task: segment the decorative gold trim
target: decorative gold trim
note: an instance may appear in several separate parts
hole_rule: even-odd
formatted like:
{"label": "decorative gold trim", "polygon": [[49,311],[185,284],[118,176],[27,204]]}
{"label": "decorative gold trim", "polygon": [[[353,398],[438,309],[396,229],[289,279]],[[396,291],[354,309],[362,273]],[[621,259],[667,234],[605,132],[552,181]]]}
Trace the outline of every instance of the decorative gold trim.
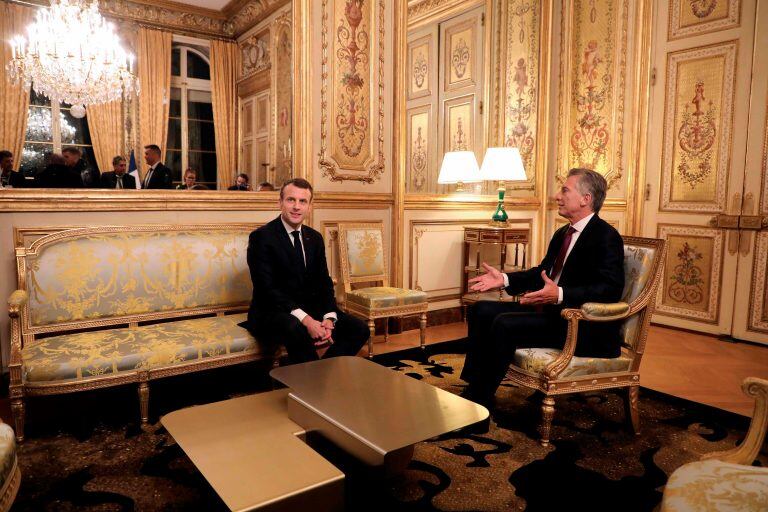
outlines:
{"label": "decorative gold trim", "polygon": [[99,5],[99,11],[106,16],[124,20],[128,20],[166,30],[177,29],[212,36],[210,35],[229,38],[233,33],[229,29],[229,23],[224,15],[217,11],[167,1],[117,0],[100,0]]}
{"label": "decorative gold trim", "polygon": [[228,35],[238,37],[243,34],[281,8],[289,3],[289,0],[252,0],[244,5],[232,16],[227,20],[226,31]]}
{"label": "decorative gold trim", "polygon": [[12,468],[9,472],[9,476],[0,492],[0,511],[5,512],[9,511],[15,499],[20,487],[21,479],[21,474],[18,462],[18,458],[17,454],[13,454],[14,458]]}
{"label": "decorative gold trim", "polygon": [[440,19],[448,18],[460,13],[467,11],[484,4],[485,0],[409,0],[407,11],[408,31],[433,23]]}
{"label": "decorative gold trim", "polygon": [[[667,39],[669,41],[721,31],[740,26],[740,20],[741,0],[725,0],[729,4],[726,16],[709,21],[704,21],[685,27],[681,27],[680,22],[680,4],[682,0],[672,0],[668,8],[669,14],[667,32]],[[689,1],[685,3],[689,3],[692,9],[695,2]],[[702,19],[707,18],[704,15]],[[717,4],[716,0],[713,4]]]}
{"label": "decorative gold trim", "polygon": [[751,331],[764,333],[768,333],[768,319],[764,318],[766,294],[765,284],[767,279],[766,264],[768,261],[768,232],[762,232],[757,235],[755,246],[755,252],[752,264],[752,277],[750,285],[749,305],[750,309],[749,320],[747,328]]}
{"label": "decorative gold trim", "polygon": [[[371,26],[371,30],[378,28],[378,45],[375,71],[372,66],[368,79],[377,78],[378,85],[376,94],[371,88],[370,104],[359,108],[367,108],[371,119],[371,124],[368,128],[368,143],[372,155],[376,152],[376,159],[371,163],[361,163],[368,168],[364,173],[343,173],[339,165],[329,153],[328,146],[333,124],[329,123],[329,115],[330,111],[328,93],[331,78],[333,74],[329,68],[328,11],[329,2],[335,2],[341,0],[322,0],[322,19],[321,46],[322,50],[321,93],[321,143],[318,164],[323,175],[336,182],[351,181],[359,181],[363,183],[371,184],[379,180],[384,171],[384,72],[385,4],[384,0],[370,0],[378,6],[378,17],[374,16],[374,23],[377,27]],[[374,116],[376,120],[376,130],[372,129]],[[368,58],[373,62],[373,56]]]}

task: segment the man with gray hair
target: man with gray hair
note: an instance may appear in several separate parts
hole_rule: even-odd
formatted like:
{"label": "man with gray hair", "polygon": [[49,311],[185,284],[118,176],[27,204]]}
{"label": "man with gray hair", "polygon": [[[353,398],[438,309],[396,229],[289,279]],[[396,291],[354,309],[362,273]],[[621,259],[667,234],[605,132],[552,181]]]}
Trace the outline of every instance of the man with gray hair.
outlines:
{"label": "man with gray hair", "polygon": [[[605,199],[608,184],[603,176],[591,169],[571,169],[566,180],[555,197],[559,214],[569,223],[556,231],[541,264],[528,270],[505,274],[483,262],[486,273],[470,280],[471,290],[481,292],[502,288],[510,295],[521,295],[519,303],[487,301],[476,302],[470,310],[468,317],[468,350],[461,378],[469,384],[462,395],[483,405],[490,405],[517,348],[528,347],[562,348],[567,332],[567,322],[559,316],[562,309],[579,307],[586,302],[615,302],[620,300],[624,285],[623,256],[623,241],[617,230],[597,215]],[[610,358],[620,356],[619,322],[593,322],[580,325],[576,350],[576,356]]]}
{"label": "man with gray hair", "polygon": [[113,171],[102,173],[101,178],[101,188],[114,189],[136,189],[136,182],[134,177],[126,172],[127,165],[126,160],[123,156],[117,155],[112,159]]}

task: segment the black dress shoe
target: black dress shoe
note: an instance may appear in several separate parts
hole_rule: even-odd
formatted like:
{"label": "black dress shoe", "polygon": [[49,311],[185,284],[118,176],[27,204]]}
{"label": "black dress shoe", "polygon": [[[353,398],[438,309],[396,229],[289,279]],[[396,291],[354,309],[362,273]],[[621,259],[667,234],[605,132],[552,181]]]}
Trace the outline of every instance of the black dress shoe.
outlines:
{"label": "black dress shoe", "polygon": [[472,401],[489,409],[490,410],[494,406],[495,398],[495,393],[480,392],[470,386],[468,386],[458,395],[468,400]]}

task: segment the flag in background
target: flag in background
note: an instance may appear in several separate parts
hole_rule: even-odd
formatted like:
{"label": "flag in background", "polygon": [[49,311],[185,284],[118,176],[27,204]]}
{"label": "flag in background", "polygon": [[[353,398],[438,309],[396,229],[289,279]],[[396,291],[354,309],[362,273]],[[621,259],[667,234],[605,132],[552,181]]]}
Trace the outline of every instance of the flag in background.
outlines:
{"label": "flag in background", "polygon": [[141,189],[141,183],[135,158],[134,150],[131,150],[128,169],[128,174],[132,175],[135,179],[136,185],[136,189]]}

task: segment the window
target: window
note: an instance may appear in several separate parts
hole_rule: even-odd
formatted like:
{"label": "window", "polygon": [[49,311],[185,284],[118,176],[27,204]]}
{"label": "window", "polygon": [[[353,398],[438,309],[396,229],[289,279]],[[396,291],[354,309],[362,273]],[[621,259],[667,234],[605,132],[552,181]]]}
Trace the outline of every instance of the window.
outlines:
{"label": "window", "polygon": [[203,184],[212,189],[216,189],[217,179],[217,169],[215,149],[215,140],[211,94],[210,67],[207,48],[197,46],[174,44],[172,52],[170,109],[168,134],[165,163],[172,171],[174,183],[182,183],[182,170],[189,168],[197,170],[197,183]]}
{"label": "window", "polygon": [[64,147],[73,146],[79,147],[89,168],[98,168],[92,146],[87,118],[77,119],[70,114],[70,105],[64,103],[52,105],[48,98],[31,90],[27,126],[24,145],[20,162],[20,170],[28,177],[34,176],[47,165],[47,157],[53,153],[60,153]]}

